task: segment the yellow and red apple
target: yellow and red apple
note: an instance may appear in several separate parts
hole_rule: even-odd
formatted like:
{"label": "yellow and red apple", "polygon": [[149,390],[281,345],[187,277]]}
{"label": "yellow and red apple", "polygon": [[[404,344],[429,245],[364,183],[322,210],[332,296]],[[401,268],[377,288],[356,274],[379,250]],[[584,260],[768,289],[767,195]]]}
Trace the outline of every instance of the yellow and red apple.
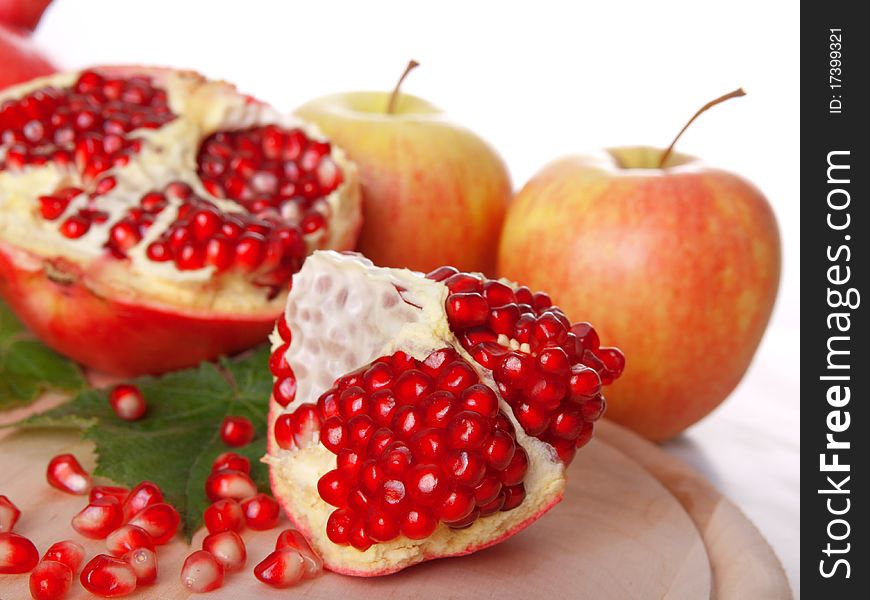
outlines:
{"label": "yellow and red apple", "polygon": [[603,337],[626,352],[626,371],[609,390],[607,416],[656,441],[671,438],[710,412],[733,390],[749,366],[769,319],[777,291],[780,272],[780,239],[773,211],[759,190],[738,175],[706,166],[690,156],[671,154],[660,169],[661,149],[638,147],[614,149],[600,157],[567,156],[546,166],[523,187],[509,209],[500,243],[498,274],[550,292],[569,317],[589,319]]}
{"label": "yellow and red apple", "polygon": [[351,92],[318,98],[296,109],[299,116],[318,125],[335,143],[346,151],[359,168],[363,199],[364,221],[358,249],[379,266],[406,267],[425,272],[449,264],[466,271],[494,272],[498,241],[505,211],[512,195],[510,179],[504,162],[490,145],[469,130],[450,121],[440,109],[425,100],[404,93],[396,95],[392,110],[390,92]]}

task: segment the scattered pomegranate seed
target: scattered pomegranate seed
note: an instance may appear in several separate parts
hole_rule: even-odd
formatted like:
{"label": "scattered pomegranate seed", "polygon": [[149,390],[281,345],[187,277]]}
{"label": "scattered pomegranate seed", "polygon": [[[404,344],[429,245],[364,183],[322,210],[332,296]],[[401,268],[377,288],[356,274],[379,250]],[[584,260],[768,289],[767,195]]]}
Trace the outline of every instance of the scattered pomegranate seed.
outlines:
{"label": "scattered pomegranate seed", "polygon": [[142,418],[147,410],[146,402],[139,388],[133,385],[125,384],[115,386],[112,390],[109,397],[109,401],[115,414],[124,421],[134,421]]}
{"label": "scattered pomegranate seed", "polygon": [[234,470],[250,474],[250,460],[246,457],[233,452],[224,452],[217,457],[213,462],[211,470],[213,472],[223,470]]}
{"label": "scattered pomegranate seed", "polygon": [[305,565],[305,577],[312,577],[320,573],[323,567],[323,562],[319,555],[313,550],[305,537],[297,529],[288,529],[281,532],[276,541],[275,550],[280,550],[284,548],[291,548],[297,550],[303,558]]}
{"label": "scattered pomegranate seed", "polygon": [[88,493],[92,483],[91,477],[82,467],[75,457],[71,454],[61,454],[51,459],[47,468],[46,477],[49,484],[54,487],[67,493],[80,495]]}
{"label": "scattered pomegranate seed", "polygon": [[83,547],[80,543],[70,540],[65,540],[52,544],[45,553],[42,558],[43,561],[56,561],[64,564],[69,567],[73,574],[77,572],[83,561],[85,556],[85,551]]}
{"label": "scattered pomegranate seed", "polygon": [[130,594],[137,588],[137,578],[136,573],[130,565],[124,560],[104,554],[99,554],[90,560],[81,571],[80,582],[85,589],[95,595],[105,597],[118,597]]}
{"label": "scattered pomegranate seed", "polygon": [[128,520],[145,508],[152,505],[161,503],[165,500],[159,486],[149,481],[144,481],[135,486],[123,502],[123,511],[125,520]]}
{"label": "scattered pomegranate seed", "polygon": [[306,571],[305,561],[298,551],[288,546],[274,551],[255,567],[254,572],[257,579],[266,584],[276,588],[285,588],[294,585],[304,578]]}
{"label": "scattered pomegranate seed", "polygon": [[253,440],[255,431],[253,425],[249,419],[239,416],[229,416],[224,418],[222,423],[220,432],[223,442],[227,445],[233,447],[239,447],[247,445]]}
{"label": "scattered pomegranate seed", "polygon": [[95,500],[90,503],[72,518],[71,525],[80,535],[90,539],[104,539],[122,524],[123,516],[122,509],[117,499],[109,495]]}
{"label": "scattered pomegranate seed", "polygon": [[181,571],[181,583],[193,593],[209,592],[222,587],[224,576],[224,569],[222,565],[213,555],[206,551],[200,550],[194,552],[186,558]]}
{"label": "scattered pomegranate seed", "polygon": [[31,571],[38,562],[39,558],[38,552],[32,542],[27,538],[11,532],[0,533],[0,574],[10,574],[25,573]]}
{"label": "scattered pomegranate seed", "polygon": [[276,500],[267,494],[259,493],[252,497],[242,501],[241,508],[244,514],[246,523],[249,528],[255,530],[265,530],[274,528],[277,524],[280,516],[280,508]]}
{"label": "scattered pomegranate seed", "polygon": [[51,560],[42,560],[33,570],[30,575],[29,586],[31,595],[34,600],[59,600],[68,594],[72,582],[73,573],[68,566],[60,562]]}
{"label": "scattered pomegranate seed", "polygon": [[141,528],[150,535],[155,545],[162,545],[166,543],[174,536],[177,531],[180,521],[179,515],[175,508],[166,503],[158,503],[146,507],[136,514],[129,522],[130,525],[135,525]]}
{"label": "scattered pomegranate seed", "polygon": [[129,494],[129,490],[127,488],[118,486],[104,486],[94,486],[91,490],[89,496],[89,501],[93,501],[100,498],[108,496],[115,497],[123,506]]}
{"label": "scattered pomegranate seed", "polygon": [[0,495],[0,533],[11,532],[13,529],[21,514],[19,509],[4,495]]}
{"label": "scattered pomegranate seed", "polygon": [[204,510],[204,522],[207,528],[210,533],[216,533],[224,531],[241,531],[244,524],[244,514],[241,507],[237,501],[232,499],[219,499]]}
{"label": "scattered pomegranate seed", "polygon": [[135,525],[127,524],[120,527],[109,534],[106,539],[106,547],[112,555],[119,556],[123,555],[137,548],[145,548],[153,550],[155,545],[151,536],[143,529]]}
{"label": "scattered pomegranate seed", "polygon": [[206,492],[209,499],[214,501],[220,499],[228,498],[239,500],[255,495],[258,492],[256,486],[249,476],[245,473],[233,470],[221,470],[211,474],[206,481]]}
{"label": "scattered pomegranate seed", "polygon": [[213,533],[205,537],[202,543],[202,549],[210,553],[223,565],[225,572],[231,572],[240,570],[244,567],[246,560],[246,550],[245,545],[241,537],[235,531],[225,531],[221,532]]}
{"label": "scattered pomegranate seed", "polygon": [[136,575],[137,587],[152,584],[156,581],[157,575],[157,555],[153,550],[146,548],[137,548],[129,552],[123,556],[123,560],[128,563]]}

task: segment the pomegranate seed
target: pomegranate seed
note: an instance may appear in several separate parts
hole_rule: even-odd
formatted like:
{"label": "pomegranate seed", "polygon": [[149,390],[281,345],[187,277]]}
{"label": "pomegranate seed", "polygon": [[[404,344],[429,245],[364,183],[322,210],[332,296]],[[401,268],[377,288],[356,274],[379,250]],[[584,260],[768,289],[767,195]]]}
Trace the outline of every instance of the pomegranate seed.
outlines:
{"label": "pomegranate seed", "polygon": [[233,452],[224,452],[216,457],[212,464],[211,471],[213,472],[227,469],[240,471],[249,474],[251,469],[250,460],[246,457]]}
{"label": "pomegranate seed", "polygon": [[198,550],[189,555],[184,562],[181,572],[181,582],[188,590],[194,593],[204,593],[218,589],[223,585],[224,573],[224,566],[210,553],[203,550]]}
{"label": "pomegranate seed", "polygon": [[273,429],[274,437],[280,448],[287,450],[295,446],[294,436],[295,428],[295,415],[289,413],[285,413],[278,416],[274,424]]}
{"label": "pomegranate seed", "polygon": [[71,526],[81,535],[90,539],[104,539],[122,524],[123,514],[121,506],[117,499],[111,496],[105,496],[91,502],[71,519]]}
{"label": "pomegranate seed", "polygon": [[40,203],[40,211],[44,219],[49,220],[54,220],[60,217],[65,211],[69,203],[69,200],[52,196],[40,196],[38,199]]}
{"label": "pomegranate seed", "polygon": [[474,412],[488,418],[494,418],[498,412],[498,399],[495,393],[488,387],[482,384],[473,384],[463,391],[460,397],[460,404],[465,410]]}
{"label": "pomegranate seed", "polygon": [[39,560],[38,552],[32,542],[27,538],[11,532],[0,533],[0,574],[12,574],[25,573],[30,571],[35,567]]}
{"label": "pomegranate seed", "polygon": [[196,270],[202,268],[205,264],[205,254],[202,247],[193,243],[187,243],[180,246],[175,257],[175,263],[178,269],[183,271],[188,270]]}
{"label": "pomegranate seed", "polygon": [[172,251],[169,245],[159,241],[157,242],[153,242],[149,244],[146,250],[146,254],[149,259],[156,262],[165,262],[172,259]]}
{"label": "pomegranate seed", "polygon": [[128,520],[145,508],[152,505],[162,503],[164,499],[162,492],[158,486],[151,481],[145,481],[138,484],[128,495],[123,503],[124,520]]}
{"label": "pomegranate seed", "polygon": [[30,574],[29,585],[31,595],[34,600],[58,600],[65,597],[71,586],[73,574],[68,565],[55,561],[49,560],[38,563]]}
{"label": "pomegranate seed", "polygon": [[224,271],[230,268],[232,264],[234,255],[234,248],[232,242],[223,237],[213,237],[207,241],[205,249],[205,264],[213,266],[220,272]]}
{"label": "pomegranate seed", "polygon": [[483,289],[483,280],[477,275],[465,273],[456,273],[443,281],[444,283],[452,293],[481,293]]}
{"label": "pomegranate seed", "polygon": [[157,575],[157,556],[154,550],[146,548],[137,548],[129,552],[123,556],[123,560],[130,565],[136,576],[136,581],[137,587],[152,584],[156,581]]}
{"label": "pomegranate seed", "polygon": [[428,538],[436,529],[438,522],[430,513],[420,510],[414,509],[407,512],[403,518],[400,526],[402,534],[410,539],[417,540]]}
{"label": "pomegranate seed", "polygon": [[238,416],[226,416],[222,423],[220,432],[221,438],[225,444],[231,447],[240,447],[248,444],[254,439],[254,427],[250,420],[244,417]]}
{"label": "pomegranate seed", "polygon": [[58,489],[67,493],[79,495],[86,494],[91,487],[92,483],[91,477],[82,467],[75,457],[71,454],[61,454],[51,459],[47,468],[46,478],[49,484]]}
{"label": "pomegranate seed", "polygon": [[129,491],[127,488],[115,486],[96,486],[91,489],[89,496],[89,502],[103,497],[110,496],[115,498],[123,505],[129,495]]}
{"label": "pomegranate seed", "polygon": [[244,271],[252,271],[259,267],[264,257],[265,251],[265,238],[259,234],[250,232],[242,235],[238,240],[235,251],[235,263]]}
{"label": "pomegranate seed", "polygon": [[229,498],[240,500],[253,496],[257,493],[256,486],[248,475],[242,472],[233,470],[222,470],[211,474],[206,481],[206,492],[209,499],[213,501],[220,499]]}
{"label": "pomegranate seed", "polygon": [[240,504],[248,527],[254,530],[265,530],[274,528],[277,524],[280,514],[280,508],[276,500],[267,494],[259,493],[252,497],[245,500]]}
{"label": "pomegranate seed", "polygon": [[117,416],[121,419],[127,421],[134,421],[143,417],[147,408],[145,400],[139,388],[133,385],[123,384],[112,388],[109,398],[110,405]]}
{"label": "pomegranate seed", "polygon": [[450,266],[442,266],[428,273],[426,277],[431,280],[438,282],[443,281],[454,275],[459,273],[458,269],[454,267]]}
{"label": "pomegranate seed", "polygon": [[224,531],[241,531],[244,524],[244,514],[241,507],[237,501],[232,499],[222,499],[215,502],[205,509],[204,514],[204,522],[207,528],[210,533],[216,533]]}
{"label": "pomegranate seed", "polygon": [[280,550],[286,548],[294,549],[299,552],[302,557],[305,564],[305,577],[314,577],[322,571],[323,565],[322,559],[315,553],[306,539],[298,530],[292,529],[287,529],[280,534],[276,541],[275,550]]}
{"label": "pomegranate seed", "polygon": [[85,235],[88,231],[90,227],[90,222],[82,217],[80,216],[74,215],[67,218],[60,226],[60,233],[64,236],[71,239],[76,239]]}
{"label": "pomegranate seed", "polygon": [[246,550],[245,545],[241,537],[235,531],[224,531],[211,534],[205,537],[202,543],[202,549],[210,553],[223,567],[226,572],[238,571],[244,567],[246,560]]}
{"label": "pomegranate seed", "polygon": [[135,549],[140,548],[154,549],[154,542],[150,535],[143,529],[135,525],[128,524],[120,527],[109,534],[106,539],[106,544],[107,548],[112,555],[119,556],[123,555]]}
{"label": "pomegranate seed", "polygon": [[52,544],[45,553],[42,558],[43,561],[56,561],[66,565],[74,575],[77,572],[83,561],[85,556],[85,551],[82,545],[77,542],[69,540],[65,540]]}
{"label": "pomegranate seed", "polygon": [[328,472],[319,479],[317,486],[319,494],[324,501],[336,507],[340,507],[345,505],[351,488],[341,472],[336,469]]}
{"label": "pomegranate seed", "polygon": [[517,446],[513,456],[507,468],[501,472],[500,476],[502,483],[506,486],[512,486],[519,485],[524,477],[528,468],[528,457],[525,451],[521,446]]}
{"label": "pomegranate seed", "polygon": [[80,582],[85,589],[95,595],[106,597],[118,597],[130,594],[137,588],[137,576],[132,567],[124,560],[104,554],[99,554],[89,561],[82,570],[80,577]]}
{"label": "pomegranate seed", "polygon": [[164,503],[159,503],[147,506],[135,515],[129,522],[129,524],[138,526],[147,532],[152,538],[155,545],[162,545],[170,541],[177,531],[180,521],[179,515],[175,508],[168,504]]}
{"label": "pomegranate seed", "polygon": [[291,403],[295,398],[296,390],[296,378],[291,374],[276,381],[273,387],[273,397],[281,406],[285,407]]}
{"label": "pomegranate seed", "polygon": [[21,514],[19,509],[4,495],[0,495],[0,533],[4,533],[12,531]]}
{"label": "pomegranate seed", "polygon": [[306,566],[302,555],[294,548],[286,547],[275,551],[270,554],[254,568],[254,573],[257,579],[266,584],[276,588],[287,588],[301,581],[306,573]]}

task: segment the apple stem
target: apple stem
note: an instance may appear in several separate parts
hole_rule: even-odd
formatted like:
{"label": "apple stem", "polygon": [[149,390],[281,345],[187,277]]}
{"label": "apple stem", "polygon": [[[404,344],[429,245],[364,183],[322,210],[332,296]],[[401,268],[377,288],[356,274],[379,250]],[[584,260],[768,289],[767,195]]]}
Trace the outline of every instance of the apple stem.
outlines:
{"label": "apple stem", "polygon": [[386,111],[387,114],[394,114],[399,95],[400,88],[403,82],[411,71],[415,68],[419,66],[418,62],[412,59],[409,62],[406,68],[397,83],[391,94]]}
{"label": "apple stem", "polygon": [[707,103],[696,112],[683,127],[676,136],[671,143],[663,153],[659,162],[658,168],[663,168],[672,152],[674,147],[679,139],[692,123],[702,114],[711,108],[721,103],[730,99],[747,95],[742,88],[738,88]]}

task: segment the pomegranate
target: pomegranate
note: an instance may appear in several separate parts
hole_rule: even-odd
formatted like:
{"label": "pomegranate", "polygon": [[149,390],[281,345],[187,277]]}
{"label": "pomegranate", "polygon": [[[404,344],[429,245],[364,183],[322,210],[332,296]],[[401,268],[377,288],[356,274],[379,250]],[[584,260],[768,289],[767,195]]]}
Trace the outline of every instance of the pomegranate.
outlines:
{"label": "pomegranate", "polygon": [[49,60],[44,56],[30,38],[30,33],[36,26],[50,0],[0,0],[0,89],[37,77],[51,74],[56,70]]}
{"label": "pomegranate", "polygon": [[467,554],[502,541],[533,522],[563,498],[566,465],[591,436],[593,423],[605,409],[600,387],[620,375],[624,361],[619,350],[600,346],[594,330],[588,323],[571,324],[544,293],[533,293],[527,288],[446,267],[425,275],[406,270],[379,268],[360,255],[316,251],[297,274],[283,316],[273,334],[270,366],[275,379],[270,407],[268,455],[273,493],[331,571],[362,576],[388,574],[427,559]]}
{"label": "pomegranate", "polygon": [[283,304],[283,291],[309,251],[318,248],[348,249],[354,246],[362,220],[356,168],[314,129],[242,94],[227,83],[207,80],[194,73],[152,68],[106,67],[33,80],[0,93],[0,295],[46,344],[90,367],[125,375],[162,372],[243,350],[265,339]]}

